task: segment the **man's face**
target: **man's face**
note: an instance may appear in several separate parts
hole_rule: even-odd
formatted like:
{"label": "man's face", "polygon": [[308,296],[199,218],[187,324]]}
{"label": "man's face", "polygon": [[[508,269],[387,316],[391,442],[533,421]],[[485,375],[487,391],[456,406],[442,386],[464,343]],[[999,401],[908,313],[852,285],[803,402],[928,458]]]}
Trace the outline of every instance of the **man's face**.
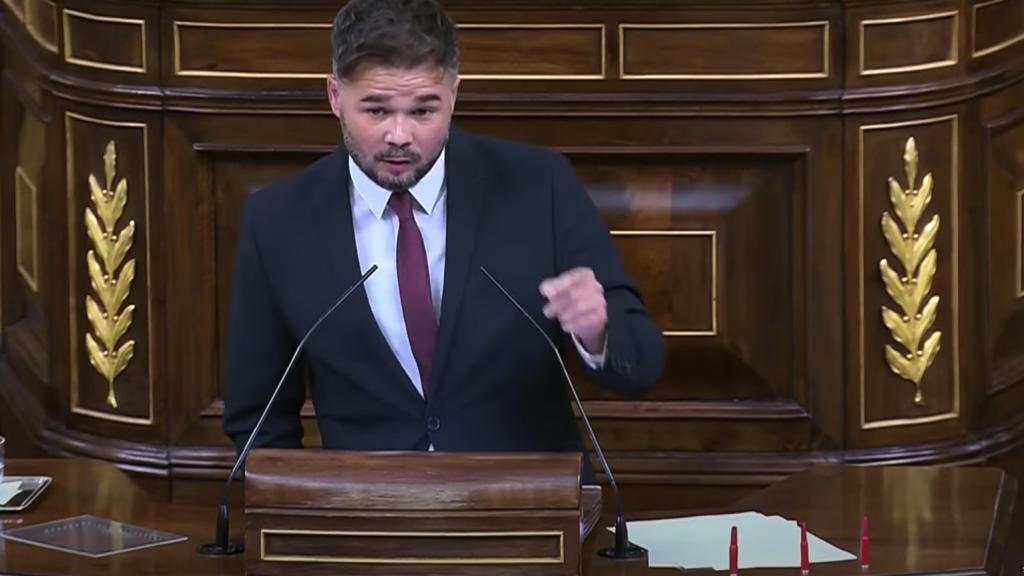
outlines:
{"label": "man's face", "polygon": [[442,68],[430,66],[408,69],[363,65],[344,81],[331,76],[328,80],[328,94],[333,113],[340,121],[346,147],[358,166],[378,185],[392,191],[409,189],[430,170],[447,141],[459,81],[455,74]]}

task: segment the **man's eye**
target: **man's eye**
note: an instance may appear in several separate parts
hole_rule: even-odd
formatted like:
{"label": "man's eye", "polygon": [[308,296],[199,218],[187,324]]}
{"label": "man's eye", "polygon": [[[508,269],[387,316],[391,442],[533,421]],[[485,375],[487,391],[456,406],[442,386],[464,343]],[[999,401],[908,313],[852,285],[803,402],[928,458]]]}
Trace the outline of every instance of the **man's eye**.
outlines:
{"label": "man's eye", "polygon": [[372,109],[367,109],[366,112],[367,113],[373,116],[383,116],[386,112],[384,109],[380,108],[370,108]]}
{"label": "man's eye", "polygon": [[413,115],[419,117],[424,117],[430,115],[435,111],[433,109],[421,108],[422,109],[417,109],[413,111]]}

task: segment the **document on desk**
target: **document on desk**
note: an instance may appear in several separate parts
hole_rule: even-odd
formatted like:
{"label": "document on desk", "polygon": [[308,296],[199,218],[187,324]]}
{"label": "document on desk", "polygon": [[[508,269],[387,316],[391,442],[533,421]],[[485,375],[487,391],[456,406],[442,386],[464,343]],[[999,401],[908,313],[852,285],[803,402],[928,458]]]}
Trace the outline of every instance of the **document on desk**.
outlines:
{"label": "document on desk", "polygon": [[[778,516],[769,516],[752,511],[740,513],[628,522],[630,540],[648,550],[650,567],[673,567],[689,569],[708,568],[715,570],[727,570],[729,566],[729,551],[731,528],[736,525],[738,536],[738,564],[740,569],[757,568],[800,568],[800,527],[797,522]],[[810,563],[816,563],[855,560],[856,556],[829,543],[812,534],[810,525],[807,536]]]}
{"label": "document on desk", "polygon": [[0,483],[0,506],[4,506],[19,492],[21,483],[20,481],[8,482]]}

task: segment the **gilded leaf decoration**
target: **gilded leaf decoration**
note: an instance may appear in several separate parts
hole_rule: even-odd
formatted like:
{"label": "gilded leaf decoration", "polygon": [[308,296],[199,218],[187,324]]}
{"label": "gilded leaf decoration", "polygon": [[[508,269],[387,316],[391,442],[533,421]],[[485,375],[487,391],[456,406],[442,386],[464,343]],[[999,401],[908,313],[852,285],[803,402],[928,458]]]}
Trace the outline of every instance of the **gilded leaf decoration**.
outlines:
{"label": "gilded leaf decoration", "polygon": [[125,306],[135,278],[136,263],[134,259],[126,260],[132,247],[136,228],[134,220],[118,231],[117,226],[128,200],[128,182],[124,177],[115,184],[117,156],[115,143],[111,141],[107,144],[104,159],[105,186],[101,186],[96,177],[90,173],[89,180],[91,206],[86,208],[84,217],[86,234],[92,245],[86,256],[87,271],[93,293],[86,297],[86,314],[93,331],[85,334],[85,343],[90,363],[108,382],[107,404],[115,410],[118,406],[114,383],[134,356],[135,342],[131,340],[121,343],[132,324],[135,305]]}
{"label": "gilded leaf decoration", "polygon": [[887,344],[885,348],[885,356],[891,371],[914,384],[914,404],[920,406],[924,404],[921,383],[926,371],[932,364],[940,349],[941,331],[936,331],[925,337],[935,322],[940,299],[939,295],[930,295],[937,268],[937,252],[934,246],[940,226],[940,217],[936,213],[918,232],[918,224],[932,199],[933,179],[930,173],[925,175],[919,188],[915,188],[919,158],[915,140],[911,137],[906,143],[903,157],[908,187],[904,190],[894,178],[888,179],[889,197],[895,217],[888,212],[884,213],[881,220],[882,233],[891,251],[903,272],[902,276],[885,258],[880,261],[880,273],[887,293],[900,309],[899,313],[883,305],[881,312],[883,322],[903,351]]}

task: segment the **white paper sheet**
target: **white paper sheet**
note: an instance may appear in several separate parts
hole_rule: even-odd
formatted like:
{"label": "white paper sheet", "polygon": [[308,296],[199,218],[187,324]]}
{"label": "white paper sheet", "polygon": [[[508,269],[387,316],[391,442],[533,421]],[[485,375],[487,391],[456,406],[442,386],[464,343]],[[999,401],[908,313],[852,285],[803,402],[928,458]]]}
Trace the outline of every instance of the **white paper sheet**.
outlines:
{"label": "white paper sheet", "polygon": [[14,481],[10,482],[5,482],[0,485],[0,506],[6,505],[19,491],[21,483],[20,481]]}
{"label": "white paper sheet", "polygon": [[[740,513],[628,522],[630,541],[649,549],[649,566],[655,567],[728,569],[731,528],[737,526],[739,569],[760,568],[800,568],[800,528],[797,522],[777,516],[768,516],[752,511]],[[856,556],[834,546],[812,534],[809,526],[807,539],[810,563],[817,563],[854,560]]]}

